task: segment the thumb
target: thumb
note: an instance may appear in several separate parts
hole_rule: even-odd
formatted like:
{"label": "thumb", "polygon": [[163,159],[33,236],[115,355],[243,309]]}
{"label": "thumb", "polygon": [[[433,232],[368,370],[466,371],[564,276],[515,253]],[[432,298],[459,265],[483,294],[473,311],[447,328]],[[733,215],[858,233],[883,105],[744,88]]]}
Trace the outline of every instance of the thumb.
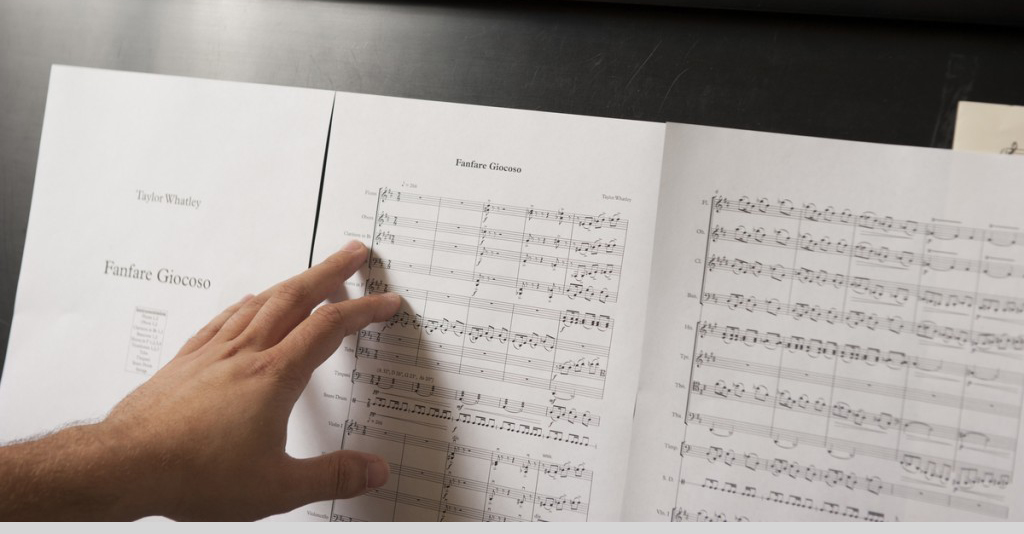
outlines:
{"label": "thumb", "polygon": [[383,486],[389,478],[390,468],[386,460],[376,455],[355,451],[343,450],[308,459],[295,460],[290,470],[294,495],[302,500],[302,504],[328,500],[349,498],[361,495],[369,490]]}

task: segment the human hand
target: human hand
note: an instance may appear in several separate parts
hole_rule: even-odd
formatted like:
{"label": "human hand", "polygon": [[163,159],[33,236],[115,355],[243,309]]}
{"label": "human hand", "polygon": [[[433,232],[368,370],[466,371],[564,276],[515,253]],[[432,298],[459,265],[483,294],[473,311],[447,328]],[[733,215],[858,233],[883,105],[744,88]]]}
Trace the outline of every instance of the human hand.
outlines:
{"label": "human hand", "polygon": [[186,343],[174,359],[113,409],[106,420],[96,426],[97,438],[122,454],[125,462],[118,467],[133,487],[120,506],[131,516],[162,515],[175,519],[253,519],[294,509],[309,502],[352,497],[385,483],[389,475],[387,462],[377,456],[353,451],[340,451],[309,459],[294,459],[285,452],[287,421],[294,405],[313,373],[337,348],[344,337],[396,313],[401,299],[395,294],[373,295],[314,308],[331,294],[365,262],[369,251],[360,243],[354,242],[305,272],[228,308]]}

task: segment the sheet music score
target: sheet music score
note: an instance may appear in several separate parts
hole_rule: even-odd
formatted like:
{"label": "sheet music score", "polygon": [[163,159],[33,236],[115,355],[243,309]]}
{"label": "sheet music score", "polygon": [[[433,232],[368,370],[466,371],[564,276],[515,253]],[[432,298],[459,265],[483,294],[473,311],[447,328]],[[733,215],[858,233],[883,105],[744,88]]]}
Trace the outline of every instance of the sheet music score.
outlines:
{"label": "sheet music score", "polygon": [[[642,342],[663,126],[355,95],[338,94],[314,258],[324,256],[352,237],[362,238],[372,249],[366,270],[347,287],[350,296],[389,291],[403,296],[403,309],[388,321],[368,327],[348,342],[314,379],[292,423],[303,428],[289,435],[318,439],[288,443],[294,455],[310,455],[341,448],[372,452],[388,458],[392,473],[389,483],[358,498],[314,505],[296,513],[337,521],[587,521],[620,519]],[[522,169],[521,174],[459,165],[457,161],[487,162],[485,156]],[[378,131],[402,157],[380,167]],[[618,196],[624,175],[633,176],[640,188],[633,198]],[[433,129],[460,134],[424,144]]]}
{"label": "sheet music score", "polygon": [[[647,341],[663,356],[646,368],[676,368],[674,382],[648,380],[642,385],[634,453],[657,439],[672,452],[646,462],[640,456],[630,485],[671,489],[671,499],[644,495],[631,508],[645,518],[678,521],[792,520],[993,520],[1020,517],[1019,440],[1024,377],[1021,360],[1024,349],[1024,239],[1017,210],[983,194],[999,187],[1019,191],[1006,167],[976,168],[977,184],[972,188],[946,153],[796,138],[786,145],[779,136],[670,125],[666,148],[666,182],[718,166],[715,183],[675,183],[661,201],[697,207],[685,215],[661,214],[654,281],[661,262],[692,266],[668,288],[683,292],[660,300],[653,292]],[[767,155],[759,162],[734,162],[724,149],[741,143]],[[651,334],[675,322],[685,333],[659,345]],[[680,243],[660,249],[672,236]]]}
{"label": "sheet music score", "polygon": [[[709,243],[701,305],[727,309],[699,322],[686,419],[689,427],[708,429],[685,434],[681,464],[687,474],[678,498],[676,519],[682,518],[690,485],[857,519],[890,520],[899,515],[819,498],[816,484],[936,504],[1006,519],[1008,507],[982,494],[1004,492],[1012,478],[1020,420],[1022,374],[1007,369],[1004,360],[1024,350],[1019,319],[1024,303],[1013,279],[1021,276],[1017,243],[1024,245],[1024,235],[1012,229],[977,229],[942,222],[928,223],[804,204],[800,209],[787,199],[774,204],[764,199],[712,198]],[[781,449],[820,448],[838,461],[815,467],[783,454],[762,458],[759,452],[729,449],[730,436],[737,434],[761,438]],[[775,492],[727,480],[737,475],[719,473],[717,464],[785,476],[808,482],[803,492]],[[800,321],[827,325],[833,336],[801,336]],[[856,458],[860,475],[837,467]],[[920,486],[899,482],[907,477]]]}
{"label": "sheet music score", "polygon": [[[470,437],[450,436],[449,430],[465,424],[544,447],[551,441],[587,449],[600,447],[590,430],[600,427],[601,415],[576,398],[603,399],[615,322],[600,306],[616,302],[629,222],[616,215],[588,214],[428,196],[385,188],[379,192],[371,257],[366,283],[368,293],[392,291],[404,296],[406,308],[386,322],[359,333],[353,395],[343,446],[383,453],[395,459],[396,489],[373,490],[367,497],[381,502],[363,506],[377,509],[378,519],[547,520],[587,520],[594,472],[567,447],[568,456],[536,456],[477,446]],[[442,375],[479,378],[516,386],[513,396],[493,396],[484,381],[473,389],[450,389]],[[414,372],[379,371],[382,361],[422,370]],[[410,428],[410,434],[373,427],[393,422]],[[404,489],[417,482],[437,486],[435,493]],[[445,431],[444,439],[431,438],[438,430]]]}

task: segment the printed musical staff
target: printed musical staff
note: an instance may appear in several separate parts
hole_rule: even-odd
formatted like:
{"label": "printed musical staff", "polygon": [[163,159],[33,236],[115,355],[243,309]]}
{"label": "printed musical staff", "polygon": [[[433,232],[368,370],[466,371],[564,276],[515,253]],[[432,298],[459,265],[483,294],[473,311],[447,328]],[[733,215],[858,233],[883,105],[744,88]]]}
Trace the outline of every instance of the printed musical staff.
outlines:
{"label": "printed musical staff", "polygon": [[[437,231],[445,233],[495,241],[547,246],[556,250],[569,249],[580,255],[593,256],[604,254],[612,256],[622,256],[623,251],[614,240],[604,242],[600,239],[595,241],[569,240],[560,237],[476,228],[460,225],[423,220],[400,219],[383,214],[378,217],[378,228],[393,226],[399,228],[425,228],[429,226],[436,226]],[[543,254],[532,254],[497,248],[467,246],[463,243],[409,237],[381,229],[376,232],[374,238],[376,245],[386,243],[399,246],[442,251],[450,253],[477,256],[479,261],[485,258],[550,266],[554,268],[568,268],[574,271],[581,269],[604,268],[607,272],[600,273],[607,277],[619,275],[618,265],[596,263]]]}
{"label": "printed musical staff", "polygon": [[778,229],[773,232],[773,236],[769,238],[763,227],[757,227],[752,232],[740,227],[731,230],[717,225],[711,232],[712,243],[718,241],[760,245],[777,248],[843,256],[850,256],[863,261],[903,268],[919,267],[944,272],[954,272],[959,271],[971,273],[976,272],[995,279],[1012,278],[1024,278],[1024,266],[1016,265],[996,259],[982,261],[974,259],[960,259],[938,254],[924,254],[906,250],[898,251],[885,246],[875,246],[867,242],[863,242],[853,245],[843,239],[833,240],[826,236],[816,237],[808,232],[795,237],[783,230]]}
{"label": "printed musical staff", "polygon": [[849,288],[856,294],[905,306],[913,298],[923,304],[948,309],[966,308],[993,313],[1024,314],[1024,299],[1005,295],[979,294],[965,290],[926,286],[861,277],[852,277],[820,269],[816,270],[803,267],[792,269],[779,264],[765,265],[757,261],[749,262],[741,259],[712,256],[706,262],[708,271],[723,270],[738,275],[763,276],[778,282],[793,280],[802,283],[837,289]]}
{"label": "printed musical staff", "polygon": [[856,310],[843,311],[835,307],[825,308],[819,305],[803,302],[788,304],[781,303],[776,299],[761,299],[741,294],[721,294],[708,292],[703,295],[702,303],[726,307],[732,310],[789,316],[795,319],[807,319],[814,322],[823,322],[833,325],[844,325],[851,328],[864,328],[874,331],[886,331],[896,334],[906,334],[937,341],[964,346],[1020,351],[1024,350],[1024,334],[977,332],[973,332],[968,329],[937,324],[931,320],[918,323],[907,321],[898,316],[887,316]]}
{"label": "printed musical staff", "polygon": [[593,478],[593,472],[589,469],[582,465],[577,465],[570,462],[556,463],[533,459],[528,457],[502,453],[500,451],[477,448],[465,445],[455,445],[450,442],[375,428],[351,421],[346,424],[346,431],[348,435],[357,434],[375,439],[408,444],[413,444],[418,447],[442,451],[454,450],[453,455],[482,459],[512,466],[518,469],[528,471],[532,469],[554,480],[569,477],[590,482]]}
{"label": "printed musical staff", "polygon": [[[717,380],[713,385],[694,381],[691,386],[693,392],[698,395],[713,395],[726,400],[770,408],[778,407],[808,415],[841,419],[859,427],[868,427],[883,432],[901,432],[926,438],[956,442],[965,447],[977,443],[982,451],[1000,456],[1005,453],[1013,452],[1017,446],[1017,438],[974,431],[921,420],[906,420],[887,412],[873,412],[858,408],[841,401],[830,404],[822,397],[815,398],[804,393],[785,390],[773,394],[765,384],[752,384],[749,390],[745,384],[739,382],[729,383],[723,380]],[[974,399],[960,399],[964,405],[980,403]],[[927,396],[927,391],[906,393]]]}
{"label": "printed musical staff", "polygon": [[[345,427],[346,435],[365,445],[365,450],[392,451],[399,461],[417,452],[421,462],[391,461],[391,478],[386,486],[366,493],[367,498],[391,501],[396,510],[403,505],[409,513],[408,518],[430,518],[440,520],[461,518],[480,521],[586,520],[589,514],[589,499],[594,473],[584,465],[571,462],[561,463],[448,441],[372,427],[349,421]],[[423,458],[435,458],[432,462],[423,463]]]}
{"label": "printed musical staff", "polygon": [[1017,405],[990,401],[937,392],[933,390],[903,387],[852,377],[836,377],[830,374],[810,372],[802,369],[759,363],[745,360],[719,356],[713,353],[701,352],[696,357],[696,368],[705,367],[727,369],[746,373],[811,384],[821,385],[873,395],[882,395],[900,399],[910,399],[936,405],[952,407],[1010,417],[1015,417],[1019,410]]}
{"label": "printed musical staff", "polygon": [[925,480],[960,486],[982,485],[1006,488],[1012,476],[1009,471],[966,462],[955,464],[944,458],[921,454],[911,454],[894,448],[879,446],[868,443],[828,437],[820,434],[781,428],[699,413],[687,412],[687,422],[694,425],[703,426],[716,435],[744,434],[768,438],[781,448],[792,449],[802,446],[807,446],[825,449],[829,454],[842,453],[849,457],[866,456],[894,462],[906,470],[923,476]]}
{"label": "printed musical staff", "polygon": [[710,200],[699,304],[690,369],[674,520],[696,518],[694,510],[709,510],[700,519],[727,518],[775,507],[797,510],[803,519],[897,520],[908,503],[957,509],[992,518],[1008,518],[1007,493],[1013,487],[1024,393],[1024,377],[1019,358],[1024,346],[1024,235],[1017,228],[992,224],[985,228],[937,218],[925,222],[787,200],[717,197]]}
{"label": "printed musical staff", "polygon": [[391,284],[375,279],[370,279],[367,283],[368,294],[390,292],[396,293],[410,300],[421,300],[426,302],[442,303],[482,310],[487,310],[512,315],[525,316],[561,322],[562,329],[579,326],[585,329],[594,328],[602,332],[611,329],[614,325],[614,320],[608,315],[572,310],[556,310],[519,304],[514,304],[435,291],[423,290]]}
{"label": "printed musical staff", "polygon": [[353,381],[375,386],[378,390],[411,393],[423,398],[436,398],[453,401],[459,404],[495,408],[514,414],[527,414],[549,419],[551,423],[563,422],[584,427],[600,427],[600,416],[587,411],[579,412],[575,409],[558,403],[558,398],[553,398],[549,404],[537,404],[515,399],[455,389],[393,377],[388,377],[355,371],[353,375]]}
{"label": "printed musical staff", "polygon": [[[465,408],[455,412],[450,409],[431,406],[426,402],[412,402],[402,399],[397,399],[385,394],[380,394],[364,401],[368,408],[381,408],[417,416],[418,424],[430,425],[421,421],[424,417],[437,419],[501,431],[522,436],[586,447],[590,445],[590,436],[546,428],[535,422],[521,422],[521,420],[509,420],[500,416],[495,417],[488,413],[480,415],[473,408]],[[363,399],[354,399],[356,403]]]}
{"label": "printed musical staff", "polygon": [[855,226],[862,229],[899,235],[931,237],[943,241],[954,240],[983,241],[998,246],[1024,245],[1024,233],[999,229],[970,228],[959,225],[936,223],[922,223],[917,221],[898,219],[888,216],[881,216],[871,212],[856,214],[848,209],[839,210],[830,206],[819,208],[813,204],[806,204],[798,208],[793,201],[786,199],[774,202],[764,198],[752,199],[744,196],[734,200],[722,197],[715,197],[712,202],[712,208],[715,213],[730,212],[761,216],[776,217],[845,226]]}
{"label": "printed musical staff", "polygon": [[[525,292],[543,293],[551,301],[557,296],[563,296],[569,299],[579,299],[604,303],[617,301],[618,292],[574,282],[568,284],[521,278],[517,276],[504,276],[467,270],[454,269],[430,265],[372,258],[370,265],[371,269],[378,269],[419,274],[473,283],[476,288],[487,285],[513,289],[516,296],[521,296]],[[572,275],[575,279],[580,272],[577,268]],[[563,266],[562,271],[570,270]]]}
{"label": "printed musical staff", "polygon": [[[581,357],[547,361],[496,351],[492,352],[449,344],[411,340],[397,336],[365,330],[359,333],[361,343],[357,350],[357,357],[387,361],[432,370],[499,381],[516,385],[593,398],[602,398],[607,372],[599,358]],[[416,349],[416,354],[378,348],[387,346]],[[502,370],[473,364],[474,361],[501,364]],[[510,368],[545,372],[540,376],[511,371]],[[457,362],[442,360],[436,357],[441,354],[459,357]],[[574,377],[575,381],[559,380],[563,377]],[[423,349],[426,353],[423,358],[417,353]],[[594,383],[588,386],[587,381]]]}
{"label": "printed musical staff", "polygon": [[516,206],[487,202],[480,202],[406,193],[389,188],[383,188],[378,195],[381,205],[400,202],[476,212],[485,214],[494,213],[532,220],[540,220],[575,226],[587,231],[605,228],[617,229],[626,232],[629,223],[617,214],[600,214],[596,215],[569,213],[562,209],[555,210]]}
{"label": "printed musical staff", "polygon": [[781,458],[763,458],[752,452],[738,453],[731,449],[713,446],[709,447],[695,446],[683,443],[680,448],[680,455],[706,460],[709,464],[722,465],[739,470],[747,470],[767,473],[776,478],[786,477],[791,480],[824,485],[830,488],[836,487],[854,491],[863,491],[877,495],[886,495],[979,513],[992,517],[1005,518],[1008,514],[1008,507],[976,499],[969,498],[887,481],[880,476],[862,476],[836,468],[820,468]]}
{"label": "printed musical staff", "polygon": [[[560,339],[548,334],[543,334],[511,331],[503,326],[467,324],[457,319],[425,317],[407,312],[401,312],[385,323],[384,330],[399,325],[414,329],[421,329],[429,333],[447,334],[458,337],[466,336],[469,341],[473,343],[482,339],[503,345],[510,344],[512,348],[520,349],[526,346],[552,352],[556,350],[569,351],[577,353],[609,357],[609,347]],[[364,339],[400,346],[411,342],[406,338],[381,332],[366,331],[362,335]]]}
{"label": "printed musical staff", "polygon": [[886,368],[899,371],[909,368],[922,372],[937,373],[959,377],[966,375],[985,382],[993,382],[1011,386],[1024,387],[1024,374],[997,368],[962,364],[956,362],[907,354],[903,352],[834,341],[796,336],[786,336],[771,332],[762,332],[755,329],[726,325],[698,323],[698,336],[719,338],[725,344],[740,343],[750,347],[759,346],[769,350],[779,349],[806,354],[813,357],[836,358],[844,362],[861,362],[873,366],[880,364]]}
{"label": "printed musical staff", "polygon": [[815,497],[776,490],[762,490],[755,486],[747,485],[740,486],[739,483],[711,478],[705,478],[701,482],[681,480],[679,484],[684,485],[696,486],[703,490],[724,492],[746,498],[812,511],[842,516],[849,519],[876,522],[885,520],[885,514],[880,512],[865,510],[863,514],[859,508],[852,506],[844,506],[837,503],[825,501],[820,503]]}

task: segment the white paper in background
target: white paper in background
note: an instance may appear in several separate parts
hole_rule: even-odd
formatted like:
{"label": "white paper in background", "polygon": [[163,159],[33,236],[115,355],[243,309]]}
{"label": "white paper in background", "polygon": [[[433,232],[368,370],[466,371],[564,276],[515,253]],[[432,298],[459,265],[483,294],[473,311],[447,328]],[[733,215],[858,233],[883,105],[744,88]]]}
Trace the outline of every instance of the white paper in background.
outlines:
{"label": "white paper in background", "polygon": [[[173,357],[183,343],[220,311],[247,293],[257,292],[307,268],[333,93],[329,92],[58,66],[52,70],[27,237],[0,396],[0,440],[24,438],[76,421],[96,419]],[[172,275],[204,280],[202,289],[160,281]],[[150,281],[114,275],[114,270],[149,271]]]}
{"label": "white paper in background", "polygon": [[668,125],[644,360],[633,443],[626,518],[650,520],[993,520],[1022,518],[1019,450],[1024,341],[1021,314],[1024,309],[1024,219],[1019,208],[1024,160],[943,150],[889,146],[674,124]]}
{"label": "white paper in background", "polygon": [[958,105],[957,117],[952,150],[1013,155],[1024,155],[1024,106],[1017,106],[998,104],[961,101]]}
{"label": "white paper in background", "polygon": [[[619,518],[639,365],[664,125],[338,93],[313,261],[321,259],[354,237],[374,246],[370,279],[405,296],[406,306],[394,322],[351,339],[315,375],[292,420],[291,451],[302,456],[339,449],[340,445],[385,455],[392,464],[392,478],[385,487],[353,500],[320,503],[295,511],[300,516],[336,519],[409,520],[611,520]],[[353,297],[365,293],[366,271],[347,288]]]}

